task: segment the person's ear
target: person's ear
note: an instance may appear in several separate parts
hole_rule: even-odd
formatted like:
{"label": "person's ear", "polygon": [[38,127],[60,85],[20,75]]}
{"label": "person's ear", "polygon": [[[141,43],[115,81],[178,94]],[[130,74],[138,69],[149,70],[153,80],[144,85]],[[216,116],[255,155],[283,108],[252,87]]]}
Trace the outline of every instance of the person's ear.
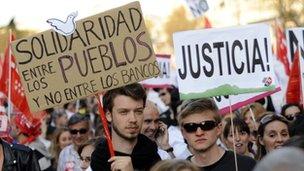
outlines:
{"label": "person's ear", "polygon": [[[225,138],[223,136],[222,141],[223,144],[224,142],[224,145],[228,148],[227,144],[229,144],[229,141]],[[227,136],[227,138],[228,138],[228,137]]]}
{"label": "person's ear", "polygon": [[221,135],[222,131],[222,123],[220,122],[216,127],[217,133],[217,137],[219,137]]}
{"label": "person's ear", "polygon": [[185,131],[180,124],[179,127],[181,131],[183,137],[185,137]]}
{"label": "person's ear", "polygon": [[19,129],[16,125],[15,130],[16,135],[20,135],[21,133],[20,129]]}
{"label": "person's ear", "polygon": [[106,117],[108,122],[112,122],[112,115],[110,111],[107,111],[106,113]]}
{"label": "person's ear", "polygon": [[90,130],[89,133],[89,137],[90,139],[94,138],[94,134],[92,130]]}
{"label": "person's ear", "polygon": [[264,142],[261,136],[258,136],[258,140],[260,144],[264,146],[265,143]]}

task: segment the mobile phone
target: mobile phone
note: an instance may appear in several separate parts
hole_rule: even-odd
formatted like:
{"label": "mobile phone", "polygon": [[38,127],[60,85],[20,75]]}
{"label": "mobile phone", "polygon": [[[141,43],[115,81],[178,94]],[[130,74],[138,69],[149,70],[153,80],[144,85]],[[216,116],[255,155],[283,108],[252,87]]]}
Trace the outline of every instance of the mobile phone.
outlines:
{"label": "mobile phone", "polygon": [[156,138],[164,134],[164,130],[163,129],[159,127],[157,131],[156,130],[155,138]]}

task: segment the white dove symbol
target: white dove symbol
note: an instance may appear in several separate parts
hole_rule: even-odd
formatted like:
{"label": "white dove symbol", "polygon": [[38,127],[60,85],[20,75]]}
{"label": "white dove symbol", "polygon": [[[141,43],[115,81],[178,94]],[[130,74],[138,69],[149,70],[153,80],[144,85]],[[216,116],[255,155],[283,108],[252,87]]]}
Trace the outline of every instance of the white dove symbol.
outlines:
{"label": "white dove symbol", "polygon": [[75,18],[76,18],[78,14],[77,12],[72,12],[74,13],[69,14],[65,22],[62,21],[58,19],[52,18],[53,19],[48,19],[47,22],[48,23],[51,25],[53,30],[63,35],[68,36],[72,34],[75,31],[76,27]]}

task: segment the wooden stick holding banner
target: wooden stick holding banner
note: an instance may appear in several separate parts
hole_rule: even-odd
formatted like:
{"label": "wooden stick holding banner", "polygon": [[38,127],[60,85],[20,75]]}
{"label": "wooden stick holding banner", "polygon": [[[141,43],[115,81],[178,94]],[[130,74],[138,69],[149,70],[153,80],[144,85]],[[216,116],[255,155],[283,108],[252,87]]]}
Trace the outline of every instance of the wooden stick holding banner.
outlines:
{"label": "wooden stick holding banner", "polygon": [[[12,71],[11,67],[12,63],[11,65],[12,55],[11,48],[10,46],[8,51],[9,55],[9,68],[8,72],[9,76],[8,87],[8,117],[9,121],[10,121],[12,110],[11,95],[11,89],[12,85],[11,84],[12,74],[11,69]],[[9,29],[9,45],[12,41],[12,31],[13,30]]]}
{"label": "wooden stick holding banner", "polygon": [[300,78],[301,76],[300,80],[301,84],[300,93],[303,95],[300,97],[302,104],[302,108],[304,108],[304,50],[301,48],[299,52],[300,60]]}
{"label": "wooden stick holding banner", "polygon": [[231,96],[229,96],[230,113],[231,117],[230,116],[231,122],[231,129],[229,130],[232,130],[233,142],[234,159],[235,163],[235,170],[238,171],[237,156],[236,152],[236,148],[235,143],[236,145],[235,140],[235,134],[234,132],[235,128],[234,130],[233,116],[232,109],[231,100]]}
{"label": "wooden stick holding banner", "polygon": [[103,127],[104,129],[105,137],[107,141],[108,146],[110,154],[111,157],[115,156],[113,145],[111,139],[110,130],[109,132],[107,120],[103,109],[102,101],[100,100],[100,96],[101,95],[97,94],[95,95],[98,101],[98,109],[100,114],[100,118],[102,122]]}
{"label": "wooden stick holding banner", "polygon": [[254,123],[254,127],[257,131],[258,128],[255,116],[252,110],[251,106],[249,106],[250,116],[252,119]]}

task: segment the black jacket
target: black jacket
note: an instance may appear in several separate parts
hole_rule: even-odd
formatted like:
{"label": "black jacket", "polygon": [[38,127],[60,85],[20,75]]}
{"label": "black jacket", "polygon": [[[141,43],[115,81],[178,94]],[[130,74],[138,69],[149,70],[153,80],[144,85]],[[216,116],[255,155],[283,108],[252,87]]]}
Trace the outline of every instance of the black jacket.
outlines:
{"label": "black jacket", "polygon": [[2,144],[4,156],[3,168],[1,169],[4,171],[40,171],[40,168],[37,160],[33,152],[30,148],[23,145],[15,144],[9,144],[6,142],[0,139],[0,143]]}
{"label": "black jacket", "polygon": [[[148,138],[145,136],[141,134],[139,134],[137,144],[135,145],[131,155],[116,151],[115,152],[115,156],[130,156],[132,161],[132,164],[135,170],[145,171],[150,169],[153,165],[161,159],[158,154],[157,151],[157,147],[156,143],[152,141]],[[108,148],[107,143],[105,139],[102,139],[100,143],[97,145],[95,150],[92,154],[91,159],[91,167],[93,171],[110,171],[110,165],[111,164],[106,161],[110,158],[110,154]]]}
{"label": "black jacket", "polygon": [[[234,154],[232,151],[225,151],[224,155],[217,161],[214,163],[208,166],[202,167],[200,167],[200,170],[205,171],[235,171]],[[238,170],[241,171],[251,171],[254,169],[256,162],[253,158],[246,156],[237,154],[237,162]],[[190,156],[186,159],[190,161],[193,156]]]}

